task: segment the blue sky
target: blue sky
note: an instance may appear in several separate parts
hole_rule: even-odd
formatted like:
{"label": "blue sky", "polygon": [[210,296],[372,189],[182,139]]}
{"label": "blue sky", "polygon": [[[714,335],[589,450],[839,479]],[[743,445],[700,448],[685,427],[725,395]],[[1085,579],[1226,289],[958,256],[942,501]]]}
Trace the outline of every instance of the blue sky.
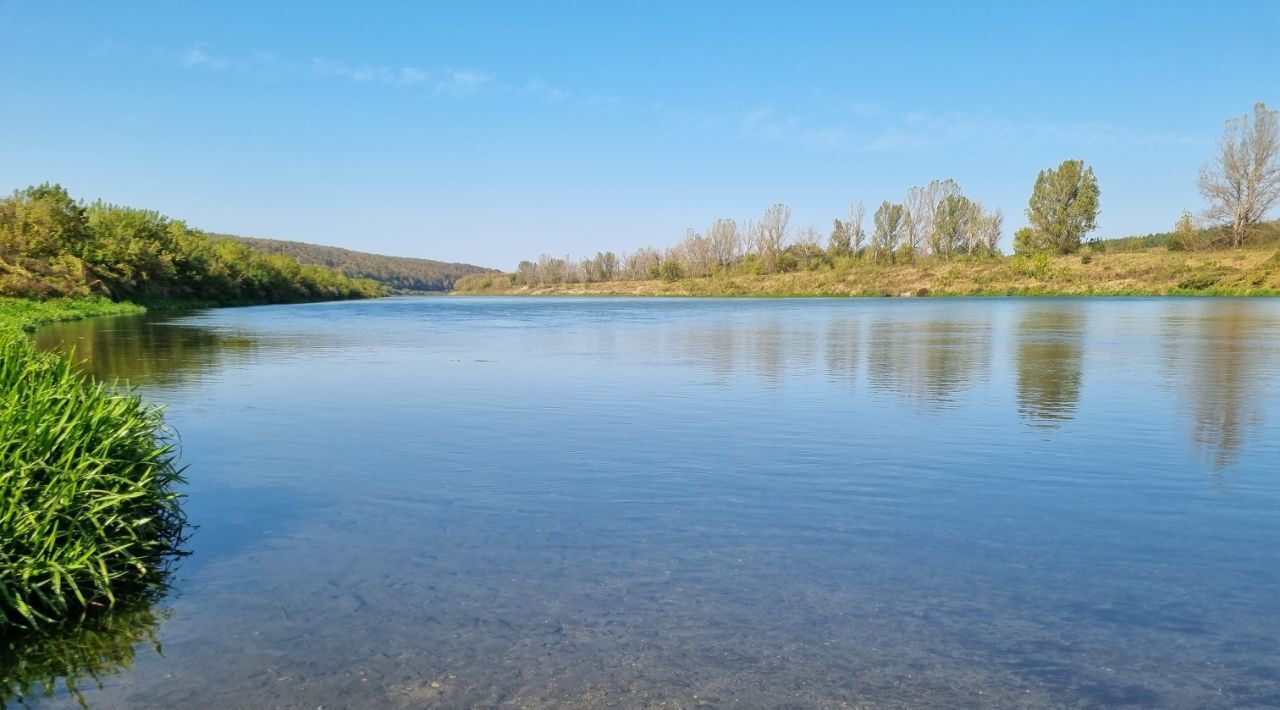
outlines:
{"label": "blue sky", "polygon": [[1168,229],[1181,210],[1201,208],[1194,181],[1229,116],[1245,114],[1257,100],[1280,105],[1280,2],[1011,3],[974,9],[951,3],[669,3],[284,3],[57,3],[0,1],[0,191],[56,180],[81,197],[156,209],[205,229],[512,268],[521,258],[666,245],[721,216],[749,220],[776,201],[793,207],[793,225],[826,228],[857,199],[873,207],[933,178],[954,177],[970,196],[1006,213],[1006,238],[1018,226],[1037,170],[1079,157],[1094,165],[1103,192],[1099,234],[1109,236]]}

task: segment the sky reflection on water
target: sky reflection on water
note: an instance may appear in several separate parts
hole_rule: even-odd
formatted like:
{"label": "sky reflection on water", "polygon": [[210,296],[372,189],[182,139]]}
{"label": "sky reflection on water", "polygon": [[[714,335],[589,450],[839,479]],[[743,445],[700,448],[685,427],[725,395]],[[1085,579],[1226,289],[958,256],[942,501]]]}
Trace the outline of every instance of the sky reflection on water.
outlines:
{"label": "sky reflection on water", "polygon": [[227,310],[63,325],[41,333],[43,345],[75,341],[99,376],[123,376],[169,407],[190,467],[189,514],[200,527],[158,633],[165,656],[140,650],[132,668],[86,696],[94,706],[593,706],[1088,705],[1199,707],[1280,704],[1280,576],[1278,359],[1280,302],[1268,300],[1045,299],[897,300],[426,299]]}

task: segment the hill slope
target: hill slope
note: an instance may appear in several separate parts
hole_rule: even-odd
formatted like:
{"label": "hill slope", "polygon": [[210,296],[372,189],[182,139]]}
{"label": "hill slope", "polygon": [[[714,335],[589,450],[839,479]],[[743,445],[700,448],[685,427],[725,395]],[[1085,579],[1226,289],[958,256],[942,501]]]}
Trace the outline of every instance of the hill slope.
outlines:
{"label": "hill slope", "polygon": [[[1102,248],[1109,251],[1134,251],[1157,247],[1167,247],[1175,235],[1171,232],[1160,232],[1148,234],[1104,239],[1098,241]],[[1260,248],[1280,246],[1280,219],[1260,224],[1247,241],[1248,246]],[[1222,234],[1222,228],[1199,228],[1195,234],[1193,247],[1200,250],[1229,247],[1228,238]]]}
{"label": "hill slope", "polygon": [[293,257],[300,263],[325,266],[351,278],[370,279],[399,292],[444,291],[451,290],[455,282],[464,276],[491,272],[494,270],[469,264],[450,263],[427,259],[388,256],[299,242],[227,235],[214,235],[218,237],[233,239],[257,251],[268,254],[283,254]]}

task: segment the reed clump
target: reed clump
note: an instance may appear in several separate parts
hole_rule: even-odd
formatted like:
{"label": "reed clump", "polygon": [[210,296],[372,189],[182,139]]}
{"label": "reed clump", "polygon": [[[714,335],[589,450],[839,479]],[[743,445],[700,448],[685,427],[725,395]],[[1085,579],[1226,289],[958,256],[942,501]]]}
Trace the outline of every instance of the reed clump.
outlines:
{"label": "reed clump", "polygon": [[0,633],[37,628],[115,606],[119,600],[135,598],[160,583],[182,540],[185,524],[176,487],[183,482],[160,410],[143,402],[135,393],[88,380],[65,358],[39,351],[15,330],[0,329]]}

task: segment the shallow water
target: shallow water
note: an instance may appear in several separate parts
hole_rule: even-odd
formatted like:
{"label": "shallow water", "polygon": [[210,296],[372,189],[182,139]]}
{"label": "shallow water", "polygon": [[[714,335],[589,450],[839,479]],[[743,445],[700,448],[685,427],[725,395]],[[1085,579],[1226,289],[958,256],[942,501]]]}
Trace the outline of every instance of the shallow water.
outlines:
{"label": "shallow water", "polygon": [[[140,624],[120,623],[132,653],[76,684],[92,707],[712,707],[1083,706],[1222,707],[1280,704],[1280,300],[707,300],[402,298],[363,302],[218,310],[179,317],[114,318],[53,327],[38,334],[43,346],[73,345],[95,375],[128,379],[161,404],[181,436],[194,533],[171,594]],[[58,708],[78,700],[61,686],[50,698],[32,691],[26,702]]]}

